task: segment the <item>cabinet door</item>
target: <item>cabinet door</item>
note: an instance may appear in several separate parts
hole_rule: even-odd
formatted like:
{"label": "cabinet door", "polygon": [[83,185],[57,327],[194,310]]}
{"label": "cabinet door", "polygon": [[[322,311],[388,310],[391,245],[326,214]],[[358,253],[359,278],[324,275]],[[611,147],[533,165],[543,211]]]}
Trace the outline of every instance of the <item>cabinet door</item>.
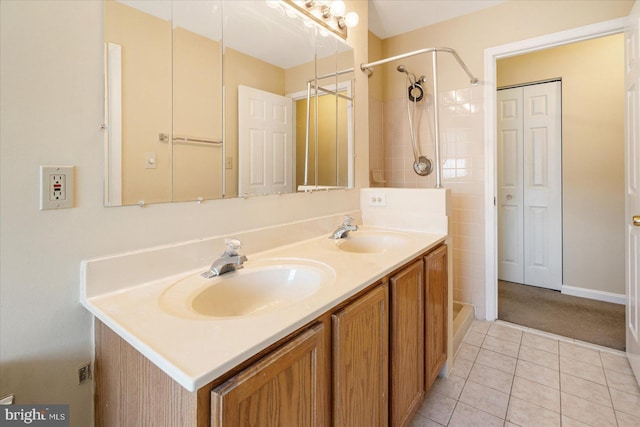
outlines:
{"label": "cabinet door", "polygon": [[448,273],[447,246],[443,245],[425,256],[425,288],[426,305],[425,328],[425,353],[426,357],[425,380],[426,390],[430,388],[447,359],[448,297]]}
{"label": "cabinet door", "polygon": [[391,426],[403,426],[408,425],[415,411],[421,403],[424,395],[424,359],[424,325],[425,319],[423,290],[424,286],[424,279],[423,275],[424,267],[423,261],[419,260],[390,278],[390,327],[390,412]]}
{"label": "cabinet door", "polygon": [[338,312],[332,315],[333,376],[333,426],[338,427],[364,427],[387,426],[388,414],[388,286],[380,285]]}
{"label": "cabinet door", "polygon": [[215,389],[211,392],[211,426],[239,427],[278,426],[324,426],[329,424],[326,415],[326,393],[328,389],[326,382],[326,360],[328,360],[324,343],[324,325],[318,324],[294,338],[286,344]]}

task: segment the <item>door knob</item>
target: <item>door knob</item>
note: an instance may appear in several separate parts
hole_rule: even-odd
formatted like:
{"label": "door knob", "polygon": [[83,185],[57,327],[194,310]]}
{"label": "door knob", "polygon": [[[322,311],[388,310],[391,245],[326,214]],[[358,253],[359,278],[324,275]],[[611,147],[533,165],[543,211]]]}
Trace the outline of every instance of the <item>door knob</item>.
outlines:
{"label": "door knob", "polygon": [[508,195],[506,196],[507,200],[510,200],[514,197],[512,195]]}
{"label": "door knob", "polygon": [[632,217],[632,222],[634,226],[640,226],[640,215],[636,215]]}

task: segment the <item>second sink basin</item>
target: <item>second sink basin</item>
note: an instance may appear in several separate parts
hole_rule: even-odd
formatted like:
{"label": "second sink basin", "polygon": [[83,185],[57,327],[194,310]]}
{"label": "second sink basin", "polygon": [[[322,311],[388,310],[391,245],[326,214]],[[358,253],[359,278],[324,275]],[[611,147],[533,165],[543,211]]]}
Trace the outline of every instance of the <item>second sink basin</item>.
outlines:
{"label": "second sink basin", "polygon": [[330,282],[335,276],[333,269],[321,263],[308,260],[288,259],[261,260],[250,266],[246,264],[244,269],[209,279],[201,277],[199,273],[187,277],[171,285],[160,297],[160,305],[166,312],[183,317],[229,318],[255,315],[290,306],[312,295],[320,289],[322,285]]}
{"label": "second sink basin", "polygon": [[383,230],[360,230],[349,233],[347,238],[335,240],[328,239],[330,246],[342,251],[361,253],[375,253],[384,252],[390,250],[397,249],[411,242],[414,238],[410,235],[398,232]]}

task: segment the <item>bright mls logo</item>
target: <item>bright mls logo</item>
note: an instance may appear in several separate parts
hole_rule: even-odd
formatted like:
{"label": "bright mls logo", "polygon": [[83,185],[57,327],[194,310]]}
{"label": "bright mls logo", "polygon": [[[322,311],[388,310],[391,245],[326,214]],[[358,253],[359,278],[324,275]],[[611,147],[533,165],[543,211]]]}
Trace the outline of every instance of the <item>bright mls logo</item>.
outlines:
{"label": "bright mls logo", "polygon": [[4,405],[0,407],[0,427],[26,426],[49,427],[69,427],[69,405]]}

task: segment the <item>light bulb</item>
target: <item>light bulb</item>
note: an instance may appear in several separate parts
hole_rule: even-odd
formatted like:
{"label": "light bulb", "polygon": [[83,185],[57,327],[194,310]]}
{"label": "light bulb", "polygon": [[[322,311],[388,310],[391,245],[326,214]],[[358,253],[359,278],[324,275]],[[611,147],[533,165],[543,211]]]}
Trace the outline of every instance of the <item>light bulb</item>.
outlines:
{"label": "light bulb", "polygon": [[347,27],[351,28],[356,26],[359,22],[359,17],[357,13],[355,12],[349,12],[344,18],[344,22]]}
{"label": "light bulb", "polygon": [[336,0],[331,3],[330,8],[331,14],[334,16],[343,16],[345,12],[346,8],[344,1],[340,0]]}

